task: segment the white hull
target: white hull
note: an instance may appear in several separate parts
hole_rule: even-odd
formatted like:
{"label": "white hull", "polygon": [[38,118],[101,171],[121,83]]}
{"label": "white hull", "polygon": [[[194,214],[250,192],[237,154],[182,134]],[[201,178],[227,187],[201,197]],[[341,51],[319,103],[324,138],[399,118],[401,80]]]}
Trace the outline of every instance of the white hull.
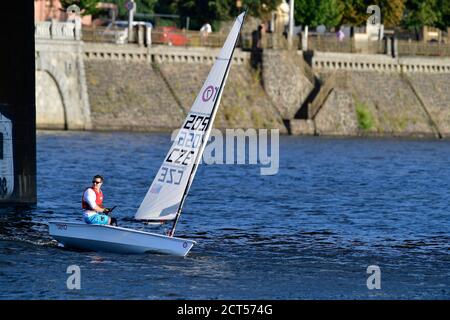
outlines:
{"label": "white hull", "polygon": [[196,242],[191,240],[184,239],[119,227],[97,225],[93,225],[82,223],[74,223],[53,221],[49,223],[49,234],[60,243],[67,247],[85,250],[124,253],[134,254],[137,253],[147,253],[147,252],[168,254],[179,256],[186,256]]}

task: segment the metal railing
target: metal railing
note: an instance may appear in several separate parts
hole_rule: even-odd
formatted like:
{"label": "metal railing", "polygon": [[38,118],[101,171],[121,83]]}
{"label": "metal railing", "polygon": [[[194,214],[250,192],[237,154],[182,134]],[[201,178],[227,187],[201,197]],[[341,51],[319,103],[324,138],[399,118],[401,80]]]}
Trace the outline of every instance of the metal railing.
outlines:
{"label": "metal railing", "polygon": [[450,44],[432,42],[424,43],[426,42],[416,41],[398,40],[397,47],[398,45],[398,54],[404,56],[409,56],[413,55],[418,56],[450,56]]}
{"label": "metal railing", "polygon": [[340,40],[336,37],[308,37],[308,50],[327,52],[350,53],[363,53],[378,54],[382,54],[386,52],[385,46],[386,46],[384,41],[365,41],[355,42],[355,40],[350,38]]}
{"label": "metal railing", "polygon": [[[213,47],[218,48],[222,47],[227,37],[227,33],[221,32],[214,32],[204,35],[198,31],[177,30],[165,30],[162,28],[156,28],[151,30],[151,44],[162,44],[187,47]],[[88,27],[84,26],[82,30],[82,40],[88,42],[98,42],[117,43],[119,44],[128,42],[127,35],[127,30],[118,28],[116,29],[96,26]],[[290,48],[299,49],[299,38],[295,36],[291,46],[284,36],[276,34],[264,34],[261,41],[262,48],[269,49],[286,49]],[[239,40],[238,46],[245,50],[251,50],[252,46],[252,33],[242,33]],[[135,38],[132,42],[137,42],[136,37]]]}
{"label": "metal railing", "polygon": [[97,28],[95,25],[91,27],[87,27],[83,26],[82,31],[82,40],[86,42],[100,42],[115,43],[119,42],[119,37],[120,33],[119,32],[120,30],[109,29],[106,27],[101,27],[97,26]]}
{"label": "metal railing", "polygon": [[[227,35],[224,33],[211,33],[204,37],[199,31],[172,30],[164,31],[166,30],[157,28],[151,30],[151,44],[163,44],[176,46],[193,47],[198,47],[202,46],[207,47],[222,47]],[[128,42],[128,31],[125,29],[118,28],[94,27],[83,27],[82,36],[83,41],[90,42],[102,42],[122,44]],[[131,43],[137,42],[137,29],[135,28],[133,40]]]}
{"label": "metal railing", "polygon": [[[300,38],[295,36],[290,44],[286,37],[281,34],[266,33],[261,36],[261,49],[286,50],[291,49],[298,50],[299,46]],[[254,45],[253,42],[254,42],[252,33],[241,33],[241,47],[245,50],[251,50]]]}
{"label": "metal railing", "polygon": [[[178,46],[195,47],[222,47],[227,37],[227,33],[221,32],[216,32],[210,33],[206,36],[202,35],[199,31],[174,31],[166,32],[156,29],[152,31],[152,43],[159,44],[165,44]],[[284,36],[276,34],[266,34],[262,36],[261,43],[262,48],[267,49],[284,49],[293,48],[298,49],[299,45],[299,38],[294,38],[291,47]],[[251,50],[253,45],[252,34],[250,33],[241,33],[237,46],[245,50]]]}
{"label": "metal railing", "polygon": [[157,44],[164,44],[177,46],[194,47],[222,47],[228,34],[222,33],[215,33],[203,34],[198,31],[191,31],[183,30],[171,31],[173,30],[165,31],[157,28],[152,31],[152,43]]}
{"label": "metal railing", "polygon": [[[222,32],[216,32],[210,33],[206,36],[202,35],[199,31],[173,30],[166,30],[159,28],[151,30],[151,41],[145,43],[160,44],[188,47],[206,47],[221,48],[226,38],[227,34]],[[386,41],[361,41],[355,42],[354,38],[348,38],[340,40],[334,36],[310,36],[308,39],[308,50],[326,52],[383,54],[386,53]],[[398,54],[404,56],[410,55],[425,56],[450,56],[450,44],[440,43],[428,43],[417,41],[398,40],[397,44],[398,48]],[[128,42],[128,35],[127,30],[92,26],[94,27],[83,27],[82,32],[82,40],[88,42],[102,42],[122,44]],[[281,34],[275,34],[267,33],[262,36],[260,46],[264,49],[286,50],[291,49],[297,50],[301,48],[300,36],[294,37],[291,43]],[[252,33],[242,33],[239,40],[238,46],[245,50],[251,51],[254,46]],[[44,35],[48,28],[44,28],[40,25],[39,34]],[[132,42],[138,42],[137,32],[134,32],[135,36]]]}

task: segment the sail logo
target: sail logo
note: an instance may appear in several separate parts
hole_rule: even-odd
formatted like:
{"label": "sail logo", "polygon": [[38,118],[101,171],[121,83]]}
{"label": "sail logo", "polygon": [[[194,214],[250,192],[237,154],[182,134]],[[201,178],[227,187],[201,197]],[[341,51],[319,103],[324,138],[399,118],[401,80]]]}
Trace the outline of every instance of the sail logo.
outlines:
{"label": "sail logo", "polygon": [[218,89],[220,88],[210,85],[208,86],[207,86],[203,92],[202,97],[202,101],[204,102],[208,102],[212,97],[214,102],[215,101],[219,90]]}

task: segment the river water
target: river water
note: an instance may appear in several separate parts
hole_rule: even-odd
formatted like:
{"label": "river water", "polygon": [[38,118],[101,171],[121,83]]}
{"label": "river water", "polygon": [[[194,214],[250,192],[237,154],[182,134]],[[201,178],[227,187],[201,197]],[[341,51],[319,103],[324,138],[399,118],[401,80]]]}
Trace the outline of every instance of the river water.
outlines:
{"label": "river water", "polygon": [[[61,132],[40,132],[37,137],[38,205],[30,208],[2,208],[0,212],[0,299],[450,299],[450,177],[449,173],[450,141],[398,139],[353,139],[280,136],[280,167],[277,175],[261,176],[258,165],[201,165],[186,202],[177,230],[177,235],[198,241],[186,258],[152,254],[134,255],[72,251],[58,247],[48,235],[47,220],[77,221],[81,219],[80,201],[83,188],[89,186],[93,175],[99,173],[105,176],[104,192],[106,206],[119,206],[115,211],[121,226],[143,228],[131,219],[144,196],[169,147],[169,134],[123,133]],[[68,290],[66,283],[69,276],[66,272],[69,265],[78,265],[81,271],[81,290]],[[367,268],[372,265],[380,267],[380,289],[367,289]]]}

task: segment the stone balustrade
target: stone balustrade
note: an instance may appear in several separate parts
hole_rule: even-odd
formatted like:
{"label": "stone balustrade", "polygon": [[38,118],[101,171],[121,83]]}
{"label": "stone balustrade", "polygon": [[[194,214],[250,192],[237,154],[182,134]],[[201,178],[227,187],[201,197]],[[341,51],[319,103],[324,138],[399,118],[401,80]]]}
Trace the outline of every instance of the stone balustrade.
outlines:
{"label": "stone balustrade", "polygon": [[[103,43],[85,43],[83,48],[84,58],[90,60],[94,59],[99,60],[113,60],[136,61],[142,61],[162,63],[168,62],[173,63],[190,63],[213,64],[220,51],[219,49],[188,48],[180,47],[172,47],[164,45],[155,45],[147,48],[132,44],[123,45],[119,45]],[[236,49],[233,59],[233,64],[241,64],[248,63],[250,59],[250,53]]]}
{"label": "stone balustrade", "polygon": [[81,22],[76,20],[72,21],[62,22],[57,21],[53,21],[35,22],[35,39],[45,39],[66,40],[70,40],[77,41],[81,40]]}
{"label": "stone balustrade", "polygon": [[337,70],[360,71],[398,72],[450,73],[450,58],[444,57],[407,57],[393,58],[387,55],[371,54],[339,53],[319,52],[315,51],[312,60],[312,65],[315,71],[328,71]]}

